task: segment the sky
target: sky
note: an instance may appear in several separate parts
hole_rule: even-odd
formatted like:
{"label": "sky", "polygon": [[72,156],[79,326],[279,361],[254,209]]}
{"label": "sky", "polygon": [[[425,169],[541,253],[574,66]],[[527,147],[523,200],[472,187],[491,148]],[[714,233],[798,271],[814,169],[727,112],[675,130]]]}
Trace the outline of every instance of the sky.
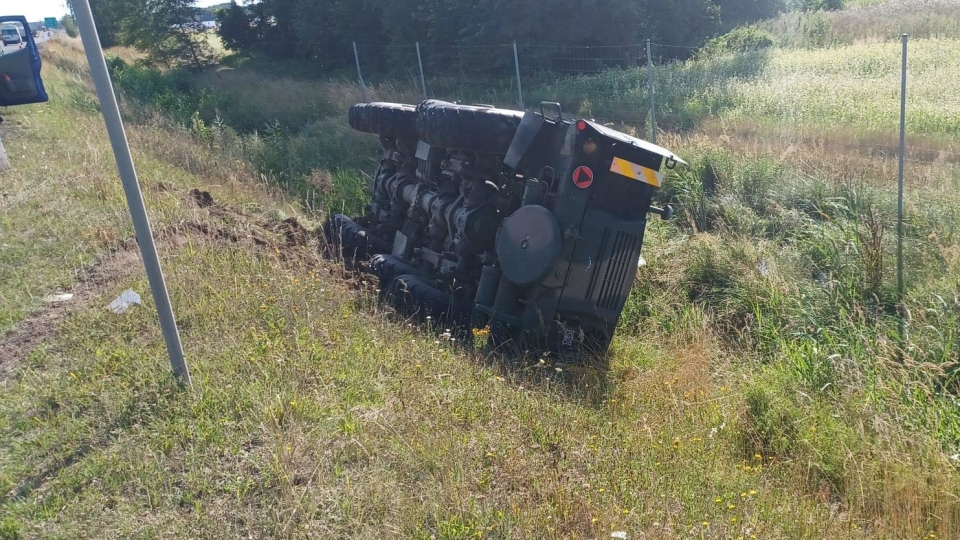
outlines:
{"label": "sky", "polygon": [[[59,18],[67,12],[66,4],[64,0],[0,0],[0,15],[24,15],[31,22],[39,21],[46,17],[54,17]],[[221,3],[227,0],[198,0],[197,7],[204,7]]]}

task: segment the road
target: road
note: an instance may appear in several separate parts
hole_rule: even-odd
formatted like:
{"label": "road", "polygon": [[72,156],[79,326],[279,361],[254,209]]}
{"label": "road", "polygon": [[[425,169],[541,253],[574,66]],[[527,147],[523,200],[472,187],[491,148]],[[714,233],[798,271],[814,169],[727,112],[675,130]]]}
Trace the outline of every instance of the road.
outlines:
{"label": "road", "polygon": [[[14,52],[20,49],[20,45],[2,45],[0,48],[4,54]],[[41,32],[37,38],[34,38],[35,41],[41,48],[43,43],[49,39],[47,32]]]}

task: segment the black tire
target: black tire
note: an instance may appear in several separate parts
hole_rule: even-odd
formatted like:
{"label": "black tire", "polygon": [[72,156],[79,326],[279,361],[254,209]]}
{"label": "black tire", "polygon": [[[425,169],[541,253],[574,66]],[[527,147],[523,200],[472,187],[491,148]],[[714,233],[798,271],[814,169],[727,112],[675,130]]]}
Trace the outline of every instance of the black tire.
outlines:
{"label": "black tire", "polygon": [[390,254],[378,254],[371,259],[369,267],[370,271],[380,279],[381,289],[385,291],[393,279],[397,276],[406,274],[411,275],[422,276],[422,273],[414,267],[406,262]]}
{"label": "black tire", "polygon": [[419,105],[418,128],[420,139],[433,146],[454,150],[472,151],[485,154],[505,155],[511,143],[523,116],[522,112],[503,109],[475,106],[459,105],[436,100],[426,100]]}
{"label": "black tire", "polygon": [[324,225],[324,233],[330,245],[339,248],[340,255],[345,259],[352,259],[365,260],[376,254],[389,253],[392,248],[390,243],[376,236],[346,216],[338,214],[330,217]]}
{"label": "black tire", "polygon": [[398,139],[417,140],[417,107],[410,105],[379,102],[356,104],[350,107],[348,114],[349,124],[356,130]]}

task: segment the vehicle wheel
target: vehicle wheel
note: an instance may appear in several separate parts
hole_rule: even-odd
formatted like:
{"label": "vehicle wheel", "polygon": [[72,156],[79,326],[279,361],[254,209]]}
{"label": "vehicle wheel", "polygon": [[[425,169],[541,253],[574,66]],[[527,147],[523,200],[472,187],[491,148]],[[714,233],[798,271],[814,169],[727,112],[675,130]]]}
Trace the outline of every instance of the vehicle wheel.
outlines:
{"label": "vehicle wheel", "polygon": [[418,128],[420,139],[431,145],[453,150],[464,150],[488,154],[505,155],[510,145],[523,116],[523,112],[477,106],[459,105],[437,100],[426,100],[419,105]]}
{"label": "vehicle wheel", "polygon": [[350,107],[348,115],[349,124],[356,130],[369,133],[373,133],[392,138],[412,140],[417,140],[417,108],[411,105],[379,102],[356,104]]}

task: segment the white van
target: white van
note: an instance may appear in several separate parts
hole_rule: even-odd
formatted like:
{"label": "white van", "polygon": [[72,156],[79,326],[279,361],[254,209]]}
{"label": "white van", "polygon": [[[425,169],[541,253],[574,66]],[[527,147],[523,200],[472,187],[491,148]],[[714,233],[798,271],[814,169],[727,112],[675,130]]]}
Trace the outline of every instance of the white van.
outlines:
{"label": "white van", "polygon": [[23,38],[20,30],[16,24],[4,24],[0,26],[0,38],[2,38],[2,46],[17,45],[23,44]]}

